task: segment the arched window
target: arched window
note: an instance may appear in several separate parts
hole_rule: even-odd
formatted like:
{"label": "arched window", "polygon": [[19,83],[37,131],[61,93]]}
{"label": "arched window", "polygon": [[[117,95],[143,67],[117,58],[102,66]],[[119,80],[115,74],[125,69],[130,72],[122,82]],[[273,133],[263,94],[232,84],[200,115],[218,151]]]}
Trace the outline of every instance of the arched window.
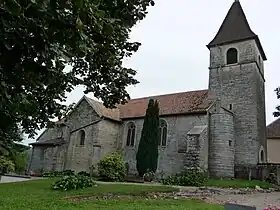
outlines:
{"label": "arched window", "polygon": [[84,145],[85,143],[85,132],[86,131],[82,130],[78,132],[80,133],[79,134],[78,137],[79,135],[80,145]]}
{"label": "arched window", "polygon": [[167,124],[165,120],[161,119],[160,118],[159,125],[159,143],[158,141],[159,146],[166,146],[167,142]]}
{"label": "arched window", "polygon": [[133,122],[129,122],[131,123],[128,123],[127,137],[126,146],[130,146],[133,147],[135,142],[135,138],[136,128],[135,124]]}
{"label": "arched window", "polygon": [[260,158],[262,163],[264,162],[264,151],[262,150],[260,154]]}
{"label": "arched window", "polygon": [[226,59],[227,57],[227,64],[233,64],[238,62],[238,51],[234,48],[230,48],[227,52]]}

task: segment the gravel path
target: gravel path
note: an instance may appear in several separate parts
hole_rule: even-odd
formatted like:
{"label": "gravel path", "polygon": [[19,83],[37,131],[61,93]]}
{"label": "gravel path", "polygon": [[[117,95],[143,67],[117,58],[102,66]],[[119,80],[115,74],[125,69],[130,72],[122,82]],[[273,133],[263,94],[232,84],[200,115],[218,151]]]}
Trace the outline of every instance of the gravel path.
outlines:
{"label": "gravel path", "polygon": [[[262,210],[269,205],[280,207],[280,192],[268,192],[270,193],[260,192],[249,193],[244,192],[244,194],[237,194],[239,190],[229,189],[225,189],[213,188],[209,190],[200,190],[196,187],[186,187],[172,186],[179,188],[181,192],[176,196],[181,197],[195,197],[199,198],[203,197],[206,202],[217,203],[222,203],[220,204],[229,203],[234,203],[244,205],[252,206],[256,206],[258,210]],[[162,185],[157,183],[132,183],[138,185]],[[124,184],[133,184],[131,183],[121,183]],[[108,182],[105,184],[114,184]],[[98,182],[101,183],[106,183],[102,182]]]}
{"label": "gravel path", "polygon": [[262,193],[258,192],[260,193],[249,194],[241,195],[242,194],[220,195],[214,195],[212,199],[214,199],[214,201],[217,201],[222,203],[227,202],[240,204],[244,205],[255,206],[257,207],[257,210],[262,210],[269,205],[280,207],[280,192]]}

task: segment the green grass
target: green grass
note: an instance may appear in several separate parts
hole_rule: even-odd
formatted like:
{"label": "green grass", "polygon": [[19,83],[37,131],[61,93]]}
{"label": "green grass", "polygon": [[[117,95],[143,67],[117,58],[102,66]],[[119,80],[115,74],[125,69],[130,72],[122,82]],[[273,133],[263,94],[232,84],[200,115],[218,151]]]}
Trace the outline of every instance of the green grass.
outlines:
{"label": "green grass", "polygon": [[205,186],[225,187],[230,188],[255,188],[256,184],[257,185],[264,189],[272,188],[272,184],[265,182],[264,182],[257,180],[237,180],[239,179],[231,180],[215,180],[211,179],[206,182]]}
{"label": "green grass", "polygon": [[94,195],[111,193],[116,194],[135,194],[147,192],[166,192],[175,191],[174,188],[166,186],[147,186],[123,184],[98,184],[98,186],[81,190],[65,192],[55,191],[51,189],[51,185],[54,180],[48,179],[43,180],[39,180],[26,182],[8,183],[0,184],[0,209],[9,210],[61,210],[65,209],[70,210],[81,209],[88,210],[92,209],[103,210],[148,210],[152,209],[159,210],[169,209],[170,210],[174,209],[179,210],[216,210],[223,209],[223,207],[217,205],[207,204],[199,201],[191,200],[116,200],[106,200],[92,201],[94,200],[75,202],[69,202],[62,198],[71,196]]}

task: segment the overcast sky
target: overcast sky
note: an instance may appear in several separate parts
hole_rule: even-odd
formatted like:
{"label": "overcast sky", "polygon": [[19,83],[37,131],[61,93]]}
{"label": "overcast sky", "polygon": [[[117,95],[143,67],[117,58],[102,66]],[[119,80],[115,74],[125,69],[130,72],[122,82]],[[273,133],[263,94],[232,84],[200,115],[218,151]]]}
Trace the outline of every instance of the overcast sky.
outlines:
{"label": "overcast sky", "polygon": [[[209,51],[206,46],[214,37],[234,0],[197,0],[193,1],[187,0],[155,0],[156,5],[150,8],[147,18],[138,24],[133,30],[131,34],[131,40],[141,42],[142,45],[137,53],[131,58],[125,62],[126,66],[136,69],[138,72],[136,77],[140,83],[134,87],[128,88],[131,98],[170,93],[203,89],[208,89],[208,79]],[[272,114],[276,106],[280,101],[276,99],[274,90],[280,83],[277,73],[279,71],[278,67],[280,47],[279,36],[280,38],[280,29],[279,25],[280,15],[279,9],[280,5],[280,0],[274,0],[264,1],[258,0],[240,0],[252,30],[258,35],[268,59],[265,63],[266,113],[267,125],[275,119]],[[83,88],[77,88],[68,96],[68,103],[77,102],[83,95]],[[25,140],[24,143],[29,143],[36,140]]]}

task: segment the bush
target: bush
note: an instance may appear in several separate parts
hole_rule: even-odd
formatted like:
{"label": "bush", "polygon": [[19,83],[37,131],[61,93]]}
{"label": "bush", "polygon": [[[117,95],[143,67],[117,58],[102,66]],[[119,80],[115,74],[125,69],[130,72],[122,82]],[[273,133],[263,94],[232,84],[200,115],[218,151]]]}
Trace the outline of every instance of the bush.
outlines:
{"label": "bush", "polygon": [[14,154],[12,158],[15,165],[15,172],[19,174],[20,174],[24,173],[28,162],[28,154],[25,150],[24,152],[19,152],[15,154]]}
{"label": "bush", "polygon": [[89,173],[85,171],[81,171],[77,173],[79,174],[78,175],[82,176],[86,176],[90,177],[90,173]]}
{"label": "bush", "polygon": [[270,173],[265,179],[265,181],[271,184],[277,184],[277,177],[275,173]]}
{"label": "bush", "polygon": [[43,175],[41,176],[46,177],[52,178],[53,177],[70,176],[75,175],[75,172],[71,170],[67,170],[63,171],[59,171],[61,172],[57,171],[47,172],[43,173]]}
{"label": "bush", "polygon": [[113,154],[106,156],[98,163],[98,169],[99,175],[103,181],[122,181],[124,180],[125,172],[125,166],[124,161],[121,155],[117,153],[113,153]]}
{"label": "bush", "polygon": [[72,170],[66,170],[62,171],[62,173],[63,176],[68,176],[75,175],[75,172]]}
{"label": "bush", "polygon": [[151,171],[148,170],[143,176],[144,181],[149,182],[150,182],[154,179],[155,175],[155,173]]}
{"label": "bush", "polygon": [[3,173],[3,174],[5,173],[14,172],[15,170],[15,164],[10,160],[9,160],[6,158],[2,156],[0,156],[0,174]]}
{"label": "bush", "polygon": [[85,188],[92,187],[94,183],[92,179],[91,178],[87,176],[76,175],[72,175],[70,176],[65,176],[53,184],[53,189],[56,190],[64,190],[64,191],[81,189]]}
{"label": "bush", "polygon": [[202,186],[207,180],[207,179],[204,172],[198,169],[188,169],[178,174],[172,175],[163,180],[163,184],[167,185],[171,185],[188,186]]}

